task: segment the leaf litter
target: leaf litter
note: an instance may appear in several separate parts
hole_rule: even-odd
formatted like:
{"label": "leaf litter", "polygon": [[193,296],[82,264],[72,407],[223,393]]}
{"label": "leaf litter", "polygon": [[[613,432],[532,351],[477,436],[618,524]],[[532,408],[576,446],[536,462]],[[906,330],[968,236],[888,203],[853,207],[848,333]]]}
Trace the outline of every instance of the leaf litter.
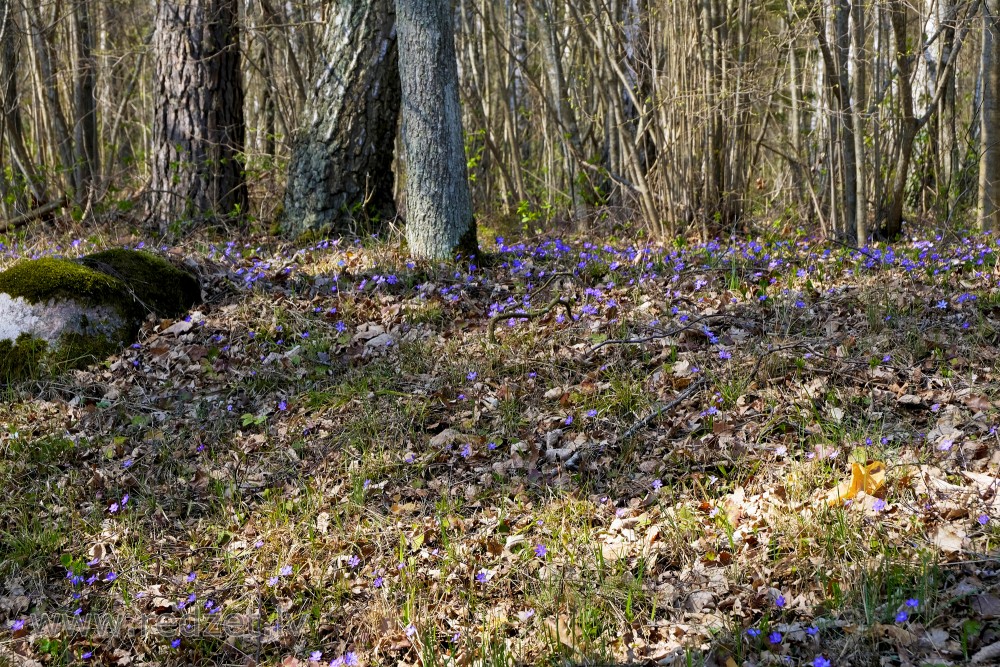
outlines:
{"label": "leaf litter", "polygon": [[[2,458],[0,617],[9,634],[1,649],[10,660],[136,665],[206,659],[253,664],[501,664],[550,660],[763,665],[791,660],[804,664],[988,664],[998,656],[998,487],[995,245],[987,235],[955,243],[920,241],[860,253],[801,240],[667,247],[539,239],[493,247],[490,267],[415,264],[390,247],[325,242],[302,248],[242,243],[177,249],[201,272],[207,303],[183,319],[148,323],[138,344],[103,364],[16,389],[0,407]],[[8,247],[0,266],[56,249]]]}

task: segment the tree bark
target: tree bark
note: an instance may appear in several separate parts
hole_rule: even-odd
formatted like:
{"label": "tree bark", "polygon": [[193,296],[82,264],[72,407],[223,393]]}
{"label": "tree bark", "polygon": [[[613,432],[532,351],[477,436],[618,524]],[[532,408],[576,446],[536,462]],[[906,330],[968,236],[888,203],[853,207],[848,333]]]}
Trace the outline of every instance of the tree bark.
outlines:
{"label": "tree bark", "polygon": [[867,222],[867,179],[865,153],[865,109],[867,105],[867,67],[865,30],[867,19],[865,13],[864,0],[853,0],[851,10],[851,45],[852,73],[851,102],[856,176],[855,211],[856,237],[859,246],[864,246],[868,242],[869,232]]}
{"label": "tree bark", "polygon": [[903,209],[906,183],[913,151],[913,143],[919,128],[915,117],[911,78],[912,66],[912,59],[907,42],[907,7],[901,0],[893,0],[890,9],[890,19],[894,36],[898,75],[900,127],[898,156],[893,178],[892,189],[885,227],[886,236],[891,239],[898,237],[902,231]]}
{"label": "tree bark", "polygon": [[538,18],[538,30],[541,46],[540,52],[543,69],[549,88],[564,155],[568,179],[568,188],[571,195],[574,219],[581,221],[586,218],[587,206],[576,169],[576,157],[584,154],[576,114],[570,102],[560,54],[561,50],[557,33],[555,11],[557,4],[551,0],[534,0],[532,6]]}
{"label": "tree bark", "polygon": [[96,101],[95,92],[97,64],[93,48],[93,34],[90,16],[89,0],[75,0],[73,7],[74,56],[76,68],[74,84],[74,169],[77,188],[77,203],[83,203],[88,196],[93,177],[100,172]]}
{"label": "tree bark", "polygon": [[983,30],[983,43],[981,61],[982,93],[978,198],[978,220],[981,231],[1000,229],[1000,0],[984,0],[982,4]]}
{"label": "tree bark", "polygon": [[472,214],[459,101],[457,65],[449,0],[396,0],[400,76],[402,92],[402,142],[406,171],[406,234],[410,252],[416,257],[446,259],[459,252],[469,255],[478,252],[475,221]]}
{"label": "tree bark", "polygon": [[400,88],[393,0],[341,0],[334,6],[323,37],[323,46],[326,62],[315,85],[311,87],[304,114],[305,124],[293,147],[285,198],[284,230],[289,234],[298,235],[311,230],[348,231],[356,220],[371,221],[376,226],[395,215],[392,164],[400,101]]}
{"label": "tree bark", "polygon": [[247,193],[243,169],[239,159],[244,139],[243,95],[236,20],[238,8],[237,0],[164,0],[157,3],[154,40],[154,107],[150,214],[157,218],[161,231],[171,231],[176,223],[236,214],[246,210]]}
{"label": "tree bark", "polygon": [[[37,203],[45,200],[46,195],[25,143],[20,108],[18,85],[18,58],[15,34],[17,27],[14,21],[13,9],[8,0],[0,0],[0,132],[7,143],[12,165],[23,177],[27,190]],[[27,210],[31,206],[20,193],[15,190],[12,198],[18,206]],[[1,179],[6,190],[9,185],[6,179]],[[3,191],[5,198],[10,191]]]}
{"label": "tree bark", "polygon": [[848,0],[836,0],[834,17],[835,35],[835,50],[840,108],[842,165],[844,192],[844,231],[847,238],[863,246],[865,238],[858,238],[858,170],[855,137],[854,116],[851,100],[851,84],[848,64],[851,37],[849,27],[850,6]]}

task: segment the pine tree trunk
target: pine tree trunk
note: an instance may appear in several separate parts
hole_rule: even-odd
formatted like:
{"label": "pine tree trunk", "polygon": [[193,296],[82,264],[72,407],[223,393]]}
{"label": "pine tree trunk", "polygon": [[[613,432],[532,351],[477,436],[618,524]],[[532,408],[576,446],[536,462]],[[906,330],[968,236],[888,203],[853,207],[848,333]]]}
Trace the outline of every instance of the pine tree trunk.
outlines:
{"label": "pine tree trunk", "polygon": [[983,17],[983,42],[981,66],[982,90],[979,178],[979,225],[982,230],[994,230],[1000,228],[1000,0],[984,0],[982,7]]}
{"label": "pine tree trunk", "polygon": [[238,158],[243,148],[244,134],[243,93],[241,80],[239,44],[236,24],[238,5],[236,0],[168,0],[158,2],[153,43],[154,63],[154,106],[152,172],[150,211],[164,232],[174,229],[175,223],[235,214],[246,209],[247,193],[242,166]]}
{"label": "pine tree trunk", "polygon": [[341,0],[334,6],[323,37],[322,52],[325,57],[318,81],[311,87],[303,117],[306,123],[295,142],[289,170],[285,201],[284,229],[289,234],[298,235],[310,230],[349,231],[356,220],[366,220],[377,224],[395,216],[392,164],[400,101],[400,89],[393,0]]}
{"label": "pine tree trunk", "polygon": [[445,260],[459,251],[468,255],[477,253],[476,226],[472,213],[459,102],[457,65],[449,0],[396,0],[396,7],[402,99],[402,141],[406,172],[406,234],[410,251],[414,256]]}

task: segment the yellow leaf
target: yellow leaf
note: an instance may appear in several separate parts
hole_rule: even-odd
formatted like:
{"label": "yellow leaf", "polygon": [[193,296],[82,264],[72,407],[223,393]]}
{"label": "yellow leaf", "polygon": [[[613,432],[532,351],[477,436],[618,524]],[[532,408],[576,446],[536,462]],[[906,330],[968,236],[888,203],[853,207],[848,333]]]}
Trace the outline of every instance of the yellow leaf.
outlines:
{"label": "yellow leaf", "polygon": [[857,462],[851,463],[851,475],[849,480],[842,482],[828,493],[827,498],[828,503],[833,506],[841,505],[847,500],[853,499],[861,491],[868,495],[874,495],[884,487],[885,481],[885,466],[883,462],[876,461],[864,466]]}

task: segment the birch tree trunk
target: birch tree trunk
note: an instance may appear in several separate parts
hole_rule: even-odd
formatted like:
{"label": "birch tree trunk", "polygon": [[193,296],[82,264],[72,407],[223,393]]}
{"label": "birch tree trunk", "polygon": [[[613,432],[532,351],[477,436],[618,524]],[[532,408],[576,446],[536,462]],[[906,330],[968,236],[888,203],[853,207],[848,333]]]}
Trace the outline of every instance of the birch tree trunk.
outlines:
{"label": "birch tree trunk", "polygon": [[402,102],[402,144],[406,170],[406,235],[410,251],[414,256],[433,259],[446,259],[459,252],[469,255],[477,253],[476,226],[472,212],[468,181],[459,98],[457,65],[450,2],[446,0],[396,0],[396,9]]}
{"label": "birch tree trunk", "polygon": [[978,220],[981,231],[1000,229],[1000,0],[984,0],[982,4],[983,32],[983,43],[981,59],[982,93],[978,195]]}
{"label": "birch tree trunk", "polygon": [[154,61],[153,81],[154,105],[150,214],[156,217],[162,232],[170,231],[176,223],[228,215],[246,211],[247,193],[243,169],[239,159],[244,139],[243,94],[236,22],[238,9],[237,0],[164,0],[157,4],[153,43]]}
{"label": "birch tree trunk", "polygon": [[348,231],[356,219],[377,223],[395,216],[392,164],[400,101],[400,88],[393,0],[340,0],[332,9],[323,38],[324,66],[315,85],[311,87],[304,112],[304,125],[294,144],[286,188],[284,226],[286,233],[297,235],[310,230]]}

